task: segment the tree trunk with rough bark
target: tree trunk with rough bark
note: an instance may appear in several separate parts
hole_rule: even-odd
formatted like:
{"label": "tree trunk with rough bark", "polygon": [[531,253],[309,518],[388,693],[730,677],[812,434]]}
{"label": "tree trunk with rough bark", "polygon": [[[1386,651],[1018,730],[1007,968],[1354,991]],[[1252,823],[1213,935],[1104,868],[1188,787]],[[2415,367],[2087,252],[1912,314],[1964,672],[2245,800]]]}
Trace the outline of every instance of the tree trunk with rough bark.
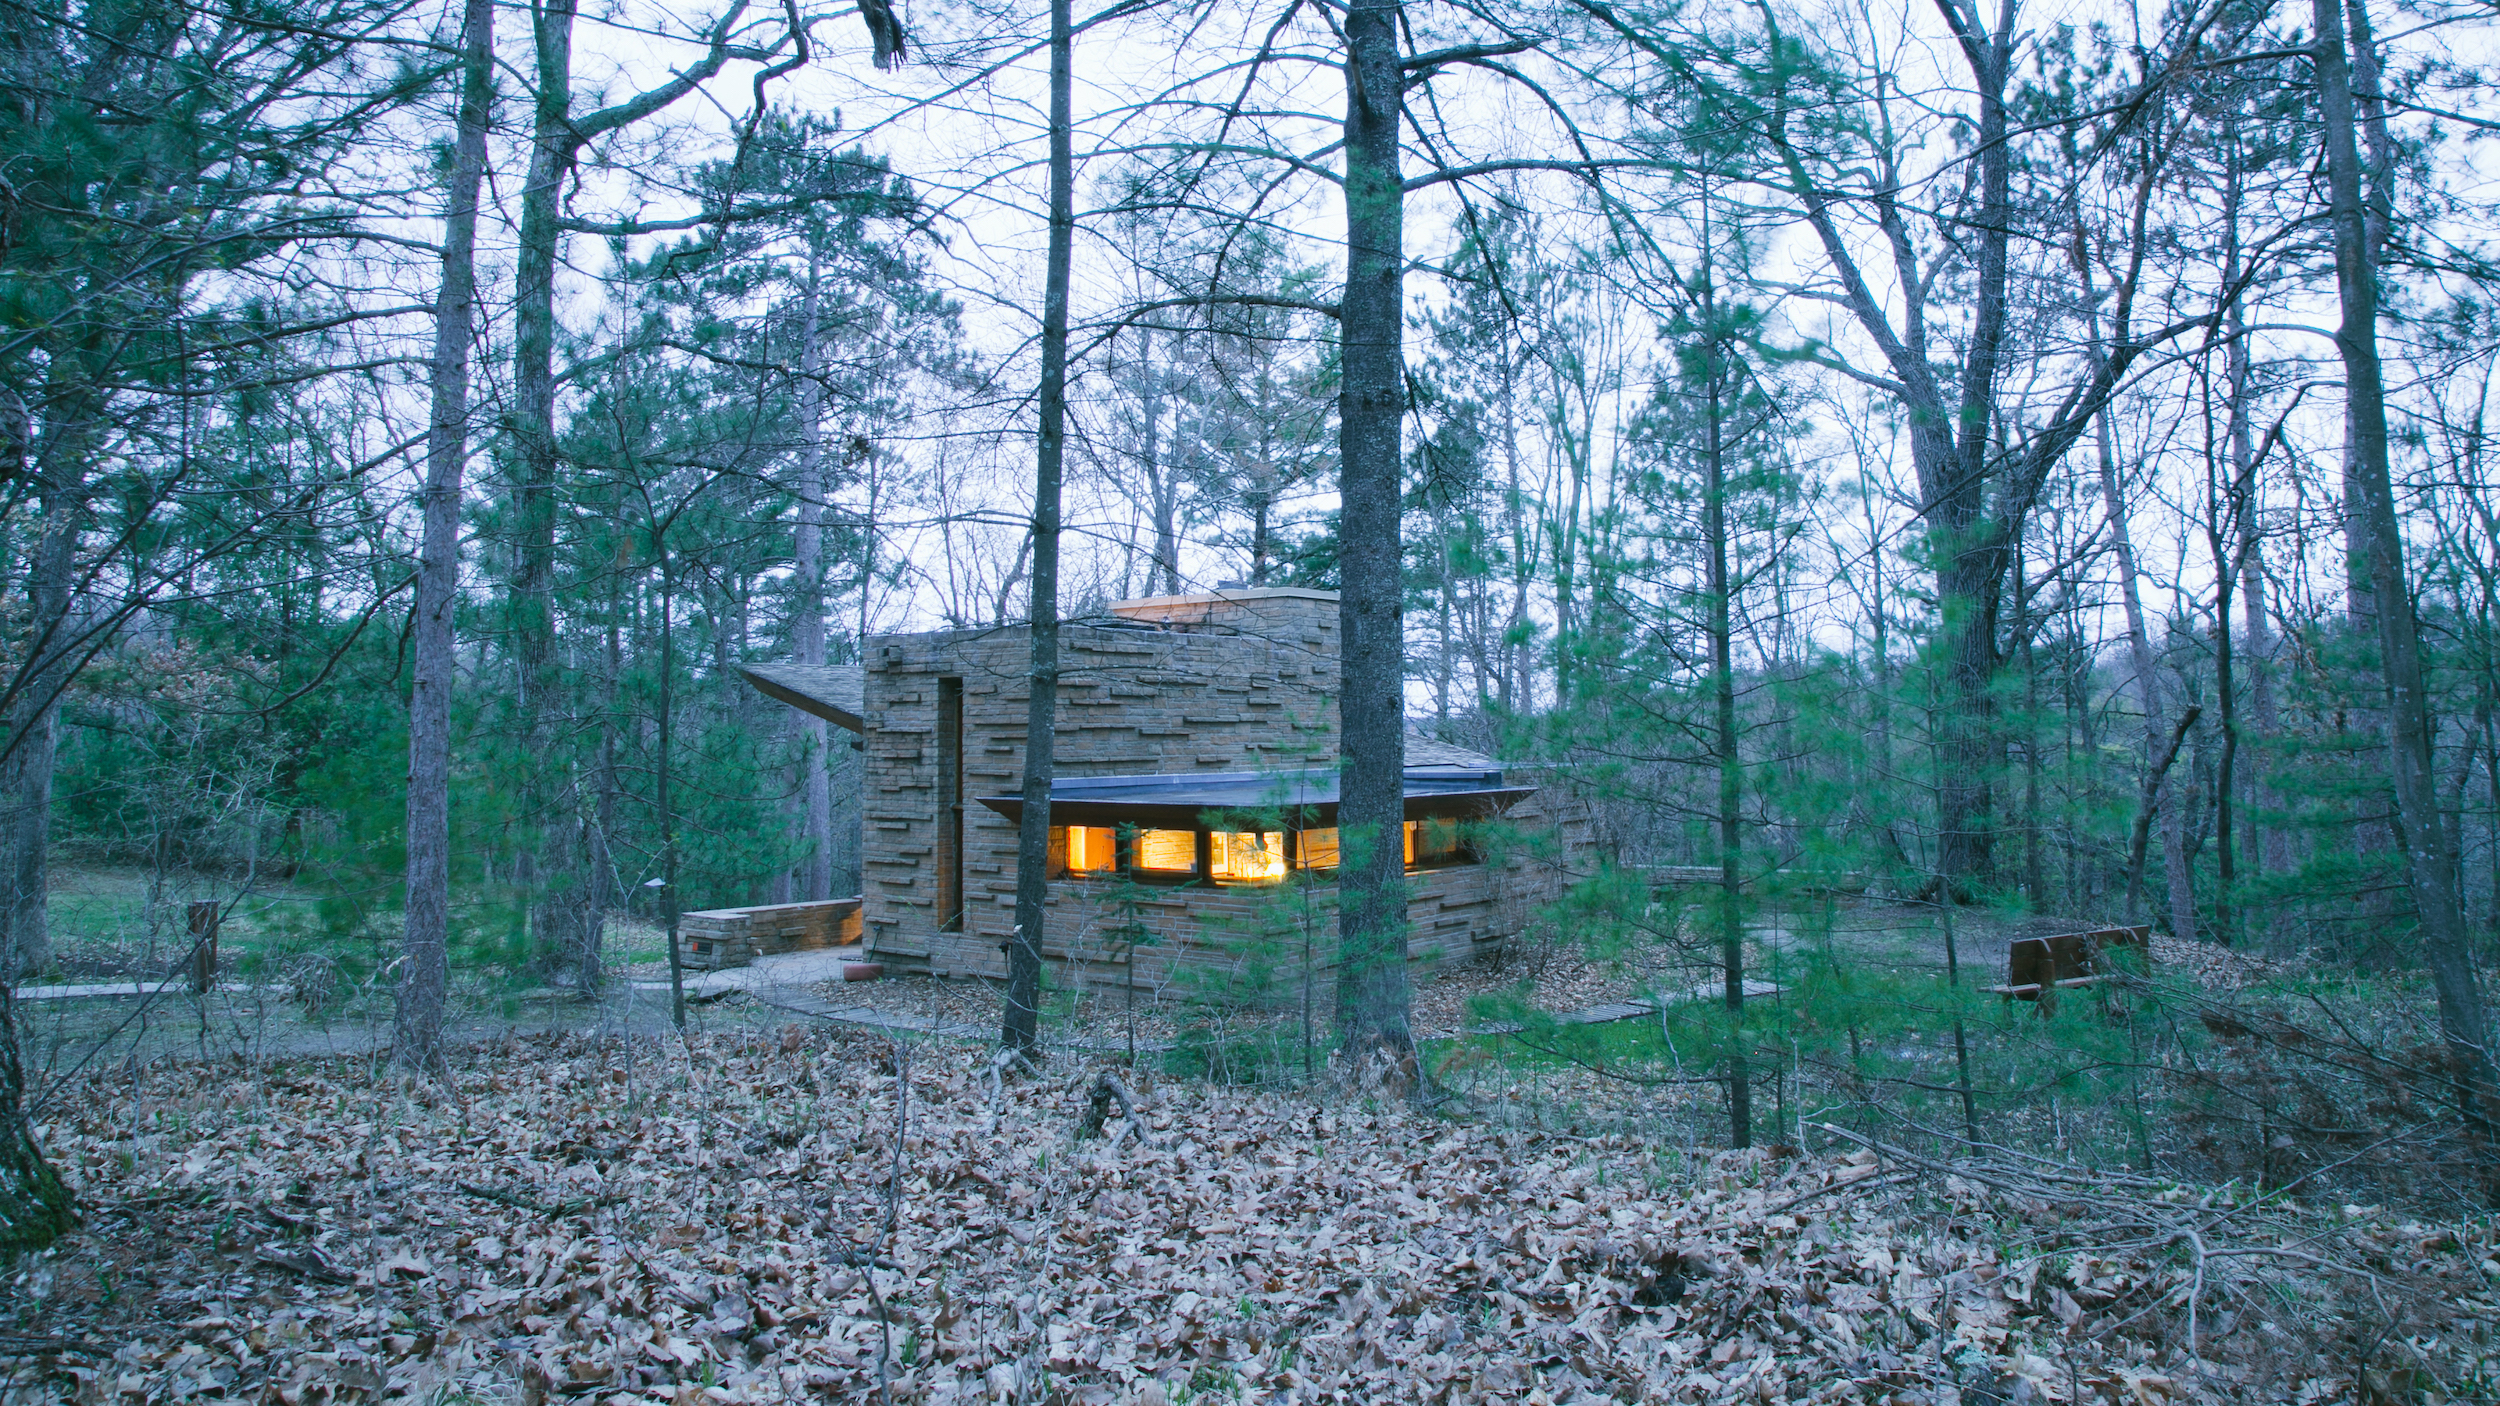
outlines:
{"label": "tree trunk with rough bark", "polygon": [[2250,360],[2242,311],[2235,302],[2227,315],[2226,373],[2230,388],[2230,449],[2233,475],[2247,487],[2237,525],[2247,675],[2247,705],[2237,731],[2245,756],[2242,854],[2253,879],[2262,874],[2287,872],[2292,866],[2287,830],[2266,824],[2262,812],[2281,803],[2266,781],[2264,744],[2279,724],[2272,684],[2275,649],[2265,597],[2264,547],[2260,535],[2261,486],[2256,473]]}
{"label": "tree trunk with rough bark", "polygon": [[1163,433],[1166,379],[1156,362],[1153,332],[1140,328],[1137,368],[1140,420],[1140,465],[1147,489],[1154,536],[1153,557],[1148,571],[1148,593],[1176,594],[1180,593],[1178,524],[1178,427],[1168,441]]}
{"label": "tree trunk with rough bark", "polygon": [[565,874],[565,771],[554,756],[557,668],[554,609],[557,462],[554,281],[560,242],[560,191],[578,145],[571,129],[570,50],[578,0],[548,0],[533,7],[535,80],[530,160],[521,193],[513,321],[513,399],[508,421],[514,479],[510,486],[514,529],[507,607],[518,715],[517,738],[526,815],[550,818],[521,843],[526,891],[521,896],[543,950],[555,954],[578,949],[563,889],[580,876]]}
{"label": "tree trunk with rough bark", "polygon": [[25,1082],[12,998],[5,983],[0,983],[0,1260],[46,1246],[77,1223],[73,1196],[42,1154],[24,1110]]}
{"label": "tree trunk with rough bark", "polygon": [[561,188],[583,146],[665,109],[720,71],[730,56],[729,34],[743,7],[734,7],[711,29],[705,56],[650,88],[590,113],[574,113],[569,63],[579,0],[545,0],[533,7],[535,76],[530,165],[522,191],[515,269],[512,408],[507,421],[515,467],[511,488],[514,532],[507,626],[513,638],[526,813],[550,817],[535,839],[523,841],[524,886],[542,951],[564,955],[595,951],[601,943],[606,895],[599,894],[579,769],[567,763],[565,740],[558,737],[560,674],[554,603],[560,457],[557,447],[554,280],[563,228]]}
{"label": "tree trunk with rough bark", "polygon": [[[824,508],[829,492],[822,437],[825,400],[822,383],[824,356],[820,315],[821,268],[812,252],[802,313],[803,438],[798,469],[798,517],[794,537],[794,598],[790,629],[796,662],[809,667],[823,667],[827,658],[823,541]],[[828,725],[822,718],[794,711],[801,739],[803,835],[807,849],[799,897],[808,902],[833,898],[835,864]]]}
{"label": "tree trunk with rough bark", "polygon": [[2364,205],[2351,78],[2347,68],[2341,0],[2314,0],[2317,73],[2341,318],[2334,337],[2345,369],[2367,534],[2365,541],[2387,708],[2389,749],[2398,836],[2417,915],[2421,946],[2437,995],[2443,1034],[2462,1086],[2468,1122],[2487,1134],[2495,1110],[2490,1014],[2467,937],[2458,872],[2444,843],[2421,651],[2393,498],[2383,378],[2376,336],[2377,291]]}
{"label": "tree trunk with rough bark", "polygon": [[0,881],[8,886],[0,896],[0,981],[13,982],[48,966],[51,954],[47,920],[49,826],[56,759],[58,700],[70,674],[69,640],[78,530],[86,515],[83,494],[52,485],[84,479],[84,471],[66,462],[83,451],[69,449],[51,456],[38,498],[43,526],[27,581],[34,626],[23,688],[9,715],[5,755],[0,755]]}
{"label": "tree trunk with rough bark", "polygon": [[1404,370],[1402,355],[1403,188],[1399,165],[1403,108],[1399,8],[1386,0],[1353,0],[1343,17],[1347,103],[1343,192],[1348,258],[1341,305],[1340,502],[1342,681],[1341,698],[1339,1036],[1351,1060],[1385,1059],[1393,1068],[1412,1065],[1403,844],[1404,731],[1400,512]]}
{"label": "tree trunk with rough bark", "polygon": [[1022,1051],[1037,1045],[1042,954],[1045,936],[1051,789],[1054,776],[1059,660],[1059,624],[1056,598],[1066,429],[1070,283],[1075,219],[1073,203],[1073,29],[1071,0],[1051,0],[1048,233],[1042,329],[1030,603],[1030,672],[1016,895],[1016,923],[1009,947],[1009,979],[1003,1010],[1002,1045]]}
{"label": "tree trunk with rough bark", "polygon": [[431,1074],[442,1065],[440,1041],[446,989],[450,893],[450,695],[456,679],[456,617],[462,489],[468,446],[470,359],[476,312],[475,237],[491,104],[493,0],[466,0],[461,88],[446,202],[441,280],[436,309],[422,534],[411,634],[410,764],[407,801],[405,929],[395,1017],[394,1056],[403,1067]]}
{"label": "tree trunk with rough bark", "polygon": [[1993,523],[1987,499],[1994,395],[2004,351],[2008,302],[2011,155],[2006,98],[2012,57],[2013,0],[2005,0],[1993,34],[1977,25],[1978,8],[1951,10],[1979,103],[1978,146],[1980,205],[1974,260],[1976,295],[1956,425],[1934,427],[1936,437],[1953,435],[1952,450],[1939,467],[1922,474],[1930,539],[1937,560],[1936,585],[1949,696],[1939,733],[1946,763],[1938,783],[1939,858],[1948,902],[1965,880],[1985,884],[1995,872],[1995,784],[2002,760],[1993,686],[1997,665],[1997,601],[2003,573],[2003,546],[2019,533],[2019,522]]}
{"label": "tree trunk with rough bark", "polygon": [[1729,1030],[1728,1081],[1732,1148],[1749,1148],[1752,1143],[1752,1085],[1744,1023],[1745,1003],[1744,901],[1742,863],[1742,773],[1732,652],[1732,621],[1723,412],[1725,365],[1713,312],[1705,301],[1702,320],[1706,335],[1704,373],[1706,428],[1703,523],[1707,554],[1707,627],[1711,657],[1711,699],[1717,775],[1717,817],[1720,851],[1720,890],[1716,904]]}
{"label": "tree trunk with rough bark", "polygon": [[[2141,917],[2145,835],[2157,818],[2162,820],[2166,894],[2171,895],[2171,922],[2178,924],[2178,894],[2192,894],[2184,838],[2184,805],[2173,802],[2165,815],[2160,804],[2169,758],[2175,755],[2180,738],[2168,736],[2159,687],[2158,662],[2151,645],[2128,518],[2120,494],[2112,432],[2104,415],[2097,428],[2104,509],[2111,534],[2128,634],[2129,653],[2144,726],[2145,766],[2128,872],[2127,912],[2130,923]],[[2190,926],[2180,937],[2193,937],[2192,906]]]}

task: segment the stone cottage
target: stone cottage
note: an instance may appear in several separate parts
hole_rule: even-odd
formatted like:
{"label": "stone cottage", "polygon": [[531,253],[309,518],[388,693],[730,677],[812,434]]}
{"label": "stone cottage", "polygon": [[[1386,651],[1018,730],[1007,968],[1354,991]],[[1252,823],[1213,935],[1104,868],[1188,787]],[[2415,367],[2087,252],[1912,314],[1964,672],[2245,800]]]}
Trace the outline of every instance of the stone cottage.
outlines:
{"label": "stone cottage", "polygon": [[[1186,973],[1330,965],[1334,952],[1336,702],[1340,656],[1335,593],[1282,587],[1120,601],[1104,616],[1063,625],[1045,959],[1058,986],[1155,988]],[[870,636],[858,667],[754,666],[745,675],[763,693],[857,733],[864,754],[861,930],[868,957],[896,970],[1003,980],[1012,927],[1028,697],[1029,632],[1015,627]],[[1410,959],[1424,963],[1495,951],[1566,885],[1586,844],[1586,822],[1486,757],[1410,736],[1404,844],[1410,881]]]}

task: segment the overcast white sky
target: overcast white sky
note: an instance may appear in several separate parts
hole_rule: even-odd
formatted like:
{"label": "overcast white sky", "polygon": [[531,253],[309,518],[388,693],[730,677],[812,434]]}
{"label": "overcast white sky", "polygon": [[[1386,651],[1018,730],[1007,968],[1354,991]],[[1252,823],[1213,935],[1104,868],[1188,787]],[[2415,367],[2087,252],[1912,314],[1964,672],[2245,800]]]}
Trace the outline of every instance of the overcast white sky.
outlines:
{"label": "overcast white sky", "polygon": [[[930,268],[962,305],[969,345],[998,366],[1002,385],[1029,396],[1042,250],[1040,5],[1003,19],[967,4],[906,4],[902,9],[924,52],[892,73],[872,69],[857,14],[832,15],[815,25],[816,61],[774,86],[774,103],[833,116],[913,180],[941,215]],[[1107,176],[1123,150],[1169,139],[1175,100],[1232,95],[1241,63],[1273,25],[1279,7],[1219,6],[1178,17],[1152,13],[1087,35],[1078,48],[1081,184]],[[949,500],[1015,513],[1030,494],[1029,401],[934,407],[927,420],[892,434],[887,447],[948,479]],[[735,66],[704,95],[603,151],[575,203],[584,212],[681,215],[683,203],[637,178],[652,152],[718,149],[751,100],[752,65]],[[668,11],[622,0],[597,19],[585,15],[575,47],[581,101],[647,84],[692,52],[652,31],[686,32],[718,9]],[[923,568],[913,588],[876,601],[872,619],[883,629],[930,625],[944,608],[951,536],[958,593],[990,592],[1013,549],[1007,529],[922,528],[897,534],[886,548]],[[1567,154],[1560,126],[1518,87],[1467,78],[1435,85],[1437,127],[1463,159]],[[1079,453],[1070,487],[1072,592],[1115,590],[1122,561],[1116,543],[1136,531],[1135,504],[1106,477],[1101,459]],[[2159,502],[2191,491],[2166,461],[2129,456],[2138,548],[2157,588],[2177,580],[2201,595],[2211,565]],[[1851,30],[1891,57],[1909,85],[1951,63],[1932,4],[1882,0],[1833,8],[1818,28],[1828,38]],[[1328,164],[1329,125],[1342,104],[1336,72],[1322,61],[1276,67],[1256,105],[1274,116],[1254,134]],[[1906,498],[1906,458],[1860,401],[1845,397],[1810,411],[1824,429],[1807,453],[1839,485],[1892,462],[1901,470],[1876,486]],[[1334,272],[1341,259],[1334,187],[1308,176],[1286,178],[1266,208],[1306,263]],[[1622,390],[1592,414],[1600,473],[1617,457],[1613,429],[1642,395],[1651,317],[1628,297],[1594,299],[1592,311],[1615,320]],[[2484,56],[2491,28],[2383,6],[2378,27],[2399,61]],[[1107,220],[1091,220],[1077,248],[1079,325],[1118,306],[1133,289]],[[2260,359],[2330,358],[2331,348],[2298,326],[2324,327],[2333,309],[2314,304],[2273,308]],[[1453,247],[1455,196],[1443,186],[1410,201],[1408,254],[1428,267]],[[2124,6],[2065,4],[2026,7],[2019,24],[2028,37],[2099,18],[2123,35],[2139,22]],[[2442,182],[2470,208],[2488,214],[2494,189],[2479,149],[2457,145]],[[1784,304],[1797,332],[1863,357],[1861,339],[1827,304]],[[1833,552],[1858,551],[1871,531],[1899,531],[1909,519],[1897,501],[1869,527],[1863,513],[1834,513]],[[506,100],[497,192],[507,202],[517,195],[519,102]],[[1185,555],[1185,571],[1198,586],[1243,573],[1247,563],[1196,546]],[[1765,269],[1802,277],[1811,255],[1793,229],[1772,242]],[[1079,367],[1080,432],[1102,429],[1100,366]],[[594,283],[582,279],[565,305],[569,323],[587,331],[602,314]],[[1281,39],[1288,51],[1327,58],[1325,31],[1301,21]],[[2173,418],[2124,426],[2122,440],[2144,446],[2186,432]],[[1576,87],[1555,62],[1530,56],[1520,62],[1567,102]],[[2327,448],[2335,400],[2319,395],[2305,443]],[[1528,178],[1528,187],[1567,207],[1575,193],[1563,177]],[[508,64],[525,60],[523,27],[507,14],[502,44]],[[1592,104],[1573,113],[1592,131],[1617,131],[1622,119]],[[1443,296],[1427,271],[1408,280],[1419,310]],[[606,256],[594,240],[573,241],[573,262],[590,271]],[[2279,570],[2332,574],[2335,562],[2278,563]],[[2452,101],[2481,115],[2487,94],[2468,88]],[[1924,155],[1939,168],[1954,156],[1940,135]],[[1416,6],[1422,46],[1441,11]],[[2087,499],[2062,505],[2076,523],[2099,510]],[[1556,231],[1588,233],[1587,219],[1559,215]],[[2334,485],[2317,483],[2316,503],[2332,502]],[[2089,468],[2090,442],[2076,451],[2075,468]],[[1833,618],[1856,607],[1836,596]],[[1422,350],[1410,321],[1410,358]],[[779,17],[758,13],[759,34]],[[1222,83],[1190,81],[1220,70]]]}

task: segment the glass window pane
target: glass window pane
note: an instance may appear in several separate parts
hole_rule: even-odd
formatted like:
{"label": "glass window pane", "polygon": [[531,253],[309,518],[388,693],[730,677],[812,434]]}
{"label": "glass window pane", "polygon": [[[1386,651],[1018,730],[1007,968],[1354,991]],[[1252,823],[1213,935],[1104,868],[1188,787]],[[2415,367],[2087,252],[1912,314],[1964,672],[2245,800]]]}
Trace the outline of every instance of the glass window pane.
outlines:
{"label": "glass window pane", "polygon": [[1299,867],[1306,869],[1333,869],[1339,865],[1339,830],[1332,828],[1304,830],[1296,833],[1296,861]]}
{"label": "glass window pane", "polygon": [[1115,832],[1109,827],[1080,827],[1068,827],[1066,870],[1077,873],[1107,873],[1116,867],[1116,847]]}
{"label": "glass window pane", "polygon": [[1213,877],[1238,881],[1268,881],[1282,878],[1285,867],[1283,836],[1282,832],[1213,832],[1211,836]]}
{"label": "glass window pane", "polygon": [[1406,863],[1409,868],[1436,867],[1473,862],[1463,844],[1457,819],[1429,818],[1405,823]]}
{"label": "glass window pane", "polygon": [[1165,873],[1192,873],[1196,866],[1196,833],[1191,830],[1140,830],[1136,838],[1136,867],[1142,871]]}

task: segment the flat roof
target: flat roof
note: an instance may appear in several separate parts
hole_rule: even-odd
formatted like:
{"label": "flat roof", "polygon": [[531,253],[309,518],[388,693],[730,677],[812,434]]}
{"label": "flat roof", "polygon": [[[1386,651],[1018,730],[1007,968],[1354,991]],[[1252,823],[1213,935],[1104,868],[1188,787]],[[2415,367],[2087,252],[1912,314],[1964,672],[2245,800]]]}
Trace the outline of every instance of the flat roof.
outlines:
{"label": "flat roof", "polygon": [[1126,615],[1134,611],[1153,611],[1195,605],[1246,604],[1263,600],[1282,599],[1337,603],[1340,599],[1339,592],[1297,587],[1241,587],[1218,589],[1206,592],[1129,599],[1110,603],[1106,608],[1114,615]]}
{"label": "flat roof", "polygon": [[816,667],[784,664],[742,666],[740,671],[753,687],[770,697],[853,732],[865,733],[862,669],[858,664]]}
{"label": "flat roof", "polygon": [[[1071,824],[1141,823],[1195,829],[1207,813],[1274,812],[1279,823],[1298,828],[1327,828],[1337,823],[1339,773],[1331,768],[1283,772],[1188,773],[1058,778],[1051,787],[1051,818]],[[1481,818],[1499,813],[1537,789],[1506,785],[1500,769],[1440,766],[1410,767],[1405,773],[1405,818]],[[1021,819],[1022,795],[975,796],[977,802],[1010,819]]]}

